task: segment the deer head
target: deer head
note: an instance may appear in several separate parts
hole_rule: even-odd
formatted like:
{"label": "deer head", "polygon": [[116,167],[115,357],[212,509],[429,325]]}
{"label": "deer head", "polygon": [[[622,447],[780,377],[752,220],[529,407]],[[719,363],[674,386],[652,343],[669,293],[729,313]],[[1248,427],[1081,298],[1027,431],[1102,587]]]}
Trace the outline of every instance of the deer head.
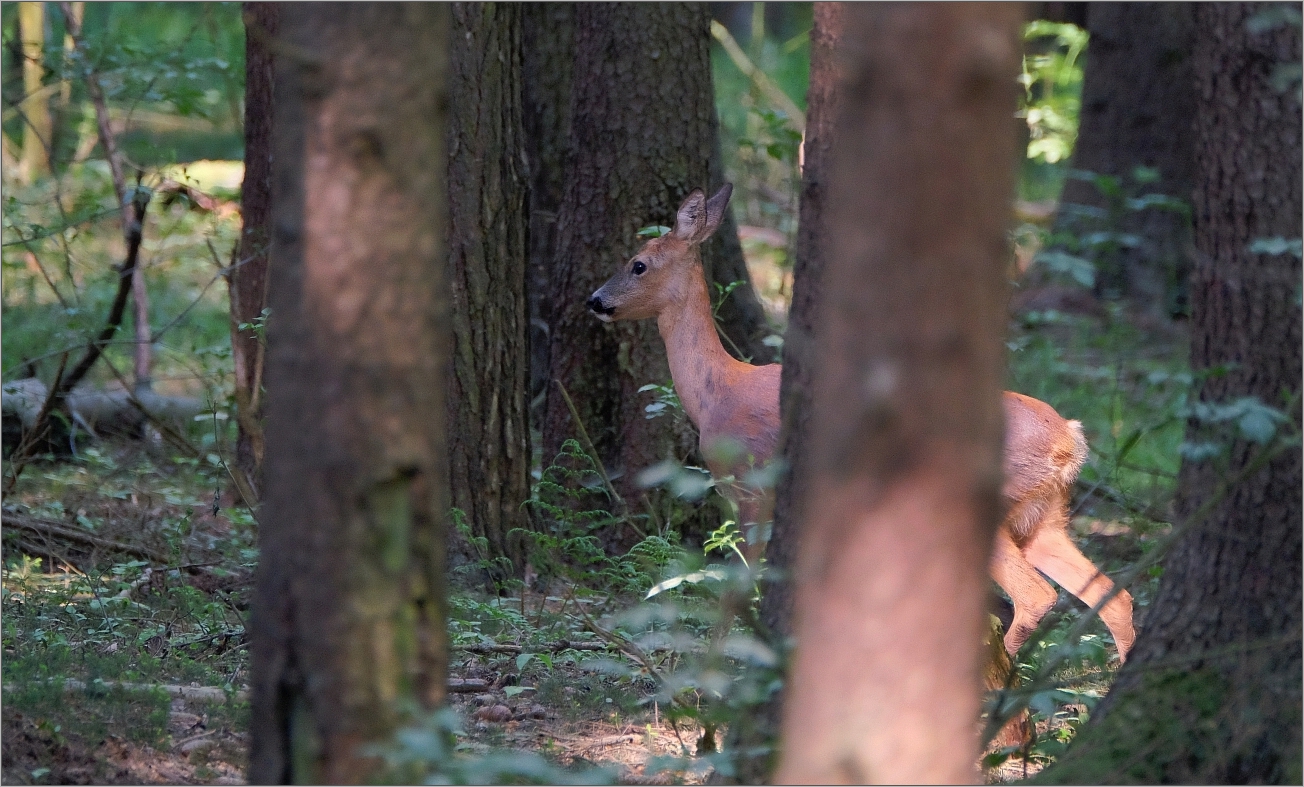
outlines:
{"label": "deer head", "polygon": [[587,300],[587,307],[602,321],[635,320],[656,317],[667,305],[681,301],[686,295],[688,285],[703,278],[699,246],[715,232],[721,222],[732,191],[732,185],[727,183],[709,200],[700,188],[691,192],[678,209],[674,229],[662,237],[649,240],[620,270]]}

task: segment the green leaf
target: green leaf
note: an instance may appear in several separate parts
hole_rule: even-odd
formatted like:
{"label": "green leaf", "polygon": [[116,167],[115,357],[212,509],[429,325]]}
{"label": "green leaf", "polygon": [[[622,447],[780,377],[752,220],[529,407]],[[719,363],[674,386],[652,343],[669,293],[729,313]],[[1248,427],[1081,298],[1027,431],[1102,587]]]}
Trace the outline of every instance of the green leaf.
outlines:
{"label": "green leaf", "polygon": [[727,577],[727,572],[720,569],[706,569],[672,577],[656,584],[646,593],[645,600],[661,593],[679,586],[684,583],[697,584],[706,581],[724,581]]}
{"label": "green leaf", "polygon": [[1043,264],[1053,272],[1067,274],[1084,287],[1090,287],[1094,285],[1095,275],[1095,267],[1089,260],[1058,250],[1038,252],[1034,261]]}
{"label": "green leaf", "polygon": [[1238,426],[1241,433],[1245,438],[1257,443],[1267,443],[1276,432],[1276,427],[1274,422],[1266,408],[1256,408],[1243,415],[1238,422]]}
{"label": "green leaf", "polygon": [[[525,666],[534,658],[535,654],[531,653],[521,653],[516,657],[515,662],[518,672],[524,670]],[[517,687],[508,687],[512,689]]]}
{"label": "green leaf", "polygon": [[1300,238],[1268,237],[1257,239],[1250,244],[1249,249],[1251,253],[1278,255],[1289,253],[1297,258],[1304,256],[1304,244]]}
{"label": "green leaf", "polygon": [[637,235],[641,237],[657,238],[668,234],[672,228],[662,225],[650,225],[637,230]]}
{"label": "green leaf", "polygon": [[[518,695],[525,691],[525,687],[521,686],[508,686],[504,688],[504,694],[509,697]],[[523,656],[528,656],[533,654],[520,654]]]}

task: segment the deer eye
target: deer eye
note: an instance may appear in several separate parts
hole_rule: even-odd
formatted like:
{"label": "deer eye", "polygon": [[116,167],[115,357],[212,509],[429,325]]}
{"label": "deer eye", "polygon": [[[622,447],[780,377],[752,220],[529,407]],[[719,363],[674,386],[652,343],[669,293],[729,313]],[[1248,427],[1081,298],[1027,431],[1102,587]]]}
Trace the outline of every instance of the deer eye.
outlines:
{"label": "deer eye", "polygon": [[635,261],[631,271],[636,275],[641,275],[646,272],[647,268],[645,264],[641,261]]}

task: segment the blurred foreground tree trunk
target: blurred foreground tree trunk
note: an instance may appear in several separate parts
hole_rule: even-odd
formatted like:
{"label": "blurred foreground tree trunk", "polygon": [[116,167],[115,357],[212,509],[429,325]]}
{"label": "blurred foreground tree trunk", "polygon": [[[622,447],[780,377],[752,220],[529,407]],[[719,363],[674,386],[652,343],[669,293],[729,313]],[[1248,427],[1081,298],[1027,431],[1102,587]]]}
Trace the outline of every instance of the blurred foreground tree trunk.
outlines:
{"label": "blurred foreground tree trunk", "polygon": [[529,356],[526,289],[527,263],[525,202],[527,182],[522,145],[521,4],[454,3],[451,7],[453,33],[450,56],[448,169],[451,312],[454,342],[449,408],[451,505],[464,513],[472,535],[487,540],[490,558],[506,557],[512,565],[494,573],[498,578],[521,569],[520,540],[507,534],[529,522],[521,504],[529,498],[529,475],[532,456],[528,418]]}
{"label": "blurred foreground tree trunk", "polygon": [[974,782],[991,539],[999,520],[1007,234],[1014,188],[1016,76],[1018,72],[1020,7],[1006,4],[954,5],[850,5],[842,39],[847,77],[836,127],[827,216],[827,267],[822,276],[806,467],[797,471],[804,484],[798,557],[793,567],[795,648],[783,711],[783,736],[777,780],[786,783],[901,783]]}
{"label": "blurred foreground tree trunk", "polygon": [[[1219,456],[1184,460],[1179,478],[1178,521],[1186,529],[1165,561],[1162,581],[1134,649],[1105,701],[1059,763],[1042,780],[1063,783],[1299,783],[1301,774],[1301,455],[1297,439],[1264,465],[1259,462],[1273,422],[1232,421],[1240,430],[1191,419],[1187,439],[1193,443],[1219,442],[1225,449]],[[1270,16],[1299,6],[1217,3],[1197,5],[1195,148],[1196,153],[1195,238],[1199,252],[1192,278],[1192,368],[1201,371],[1227,369],[1204,380],[1198,399],[1210,407],[1252,397],[1274,408],[1289,408],[1283,430],[1299,435],[1301,370],[1300,258],[1301,215],[1301,115],[1299,81],[1274,84],[1276,75],[1301,61],[1299,22],[1269,28]],[[1297,251],[1252,249],[1257,240],[1291,238]]]}
{"label": "blurred foreground tree trunk", "polygon": [[[767,567],[759,617],[780,642],[790,637],[793,591],[790,580],[799,542],[800,513],[797,506],[803,495],[808,460],[810,397],[814,360],[812,349],[823,293],[820,282],[825,266],[825,248],[828,242],[823,226],[832,175],[831,155],[834,125],[838,112],[839,76],[835,58],[844,18],[844,3],[818,2],[814,4],[804,146],[799,223],[795,248],[792,298],[783,346],[782,411],[784,421],[779,452],[788,468],[778,483],[771,539],[766,552]],[[730,730],[730,747],[755,750],[777,740],[782,712],[782,694],[775,694],[767,705],[735,723]],[[768,783],[776,761],[773,751],[769,756],[744,758],[736,778],[740,784]]]}
{"label": "blurred foreground tree trunk", "polygon": [[[676,3],[640,4],[601,3],[575,5],[567,175],[557,219],[556,249],[549,278],[549,375],[567,388],[603,462],[625,497],[637,499],[636,473],[666,457],[687,458],[696,448],[688,426],[670,433],[670,419],[645,419],[644,407],[653,401],[651,394],[637,392],[643,384],[670,382],[663,344],[652,321],[603,325],[589,314],[583,303],[645,240],[635,234],[644,226],[671,223],[681,201],[693,188],[718,189],[711,177],[718,136],[709,51],[709,10],[704,6]],[[565,440],[576,436],[578,429],[555,383],[549,384],[543,424],[543,461],[549,462]],[[702,247],[708,277],[725,269],[719,239]],[[727,212],[719,236],[737,235]],[[741,287],[729,299],[751,292],[750,287]]]}
{"label": "blurred foreground tree trunk", "polygon": [[449,354],[445,267],[445,135],[448,5],[415,4],[283,5],[277,64],[271,300],[273,317],[269,335],[266,480],[252,628],[251,783],[359,783],[376,778],[379,763],[359,748],[390,736],[404,707],[433,707],[445,699],[447,660],[444,570],[446,366]]}
{"label": "blurred foreground tree trunk", "polygon": [[[1086,19],[1090,40],[1086,55],[1078,135],[1071,162],[1072,168],[1115,177],[1127,188],[1138,193],[1161,193],[1189,203],[1194,183],[1193,137],[1189,112],[1195,101],[1191,56],[1194,40],[1193,3],[1102,2],[1087,4]],[[1191,227],[1187,215],[1158,207],[1130,209],[1119,199],[1102,194],[1091,181],[1071,178],[1065,183],[1057,225],[1058,230],[1078,231],[1073,206],[1084,205],[1108,212],[1109,231],[1134,235],[1139,243],[1098,260],[1095,285],[1098,296],[1126,298],[1140,307],[1170,314],[1185,313],[1190,262]],[[1138,166],[1157,170],[1159,181],[1139,184],[1133,177]]]}
{"label": "blurred foreground tree trunk", "polygon": [[267,287],[269,249],[271,234],[273,93],[275,62],[271,45],[278,34],[280,6],[272,2],[249,2],[244,4],[246,67],[244,128],[244,177],[241,194],[242,233],[236,247],[232,269],[227,276],[229,295],[237,425],[235,480],[246,505],[256,506],[261,493],[264,439],[262,415],[265,344],[260,317],[268,304]]}

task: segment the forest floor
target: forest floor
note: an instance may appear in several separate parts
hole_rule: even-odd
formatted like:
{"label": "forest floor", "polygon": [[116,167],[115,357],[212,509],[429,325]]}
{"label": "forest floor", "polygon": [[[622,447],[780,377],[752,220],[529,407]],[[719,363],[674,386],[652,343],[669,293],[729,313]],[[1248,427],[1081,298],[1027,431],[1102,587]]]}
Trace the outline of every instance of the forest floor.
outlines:
{"label": "forest floor", "polygon": [[[102,783],[241,784],[248,750],[248,620],[258,523],[232,497],[221,449],[190,458],[158,440],[121,440],[84,444],[75,456],[29,464],[4,502],[3,635],[2,781],[11,784]],[[602,644],[590,622],[636,608],[650,583],[642,576],[616,590],[573,578],[510,588],[497,596],[455,572],[450,627],[454,646],[451,703],[462,719],[457,751],[468,754],[510,750],[537,752],[560,766],[604,765],[622,783],[701,783],[710,771],[704,759],[691,766],[703,730],[681,714],[672,725],[648,672]],[[1085,424],[1093,454],[1080,479],[1072,531],[1088,556],[1115,577],[1164,534],[1182,434],[1182,406],[1190,386],[1182,330],[1115,313],[1083,317],[1042,304],[1012,323],[1010,386],[1043,399]],[[1031,700],[1038,737],[1025,762],[1017,753],[986,771],[990,782],[1013,782],[1051,762],[1108,687],[1117,659],[1102,627],[1094,627],[1073,649],[1074,657]],[[1081,610],[1065,597],[1047,622],[1044,642],[1020,655],[1019,674],[1033,676]],[[1153,572],[1132,587],[1141,624],[1158,575]],[[678,760],[673,771],[651,773],[653,757]]]}

